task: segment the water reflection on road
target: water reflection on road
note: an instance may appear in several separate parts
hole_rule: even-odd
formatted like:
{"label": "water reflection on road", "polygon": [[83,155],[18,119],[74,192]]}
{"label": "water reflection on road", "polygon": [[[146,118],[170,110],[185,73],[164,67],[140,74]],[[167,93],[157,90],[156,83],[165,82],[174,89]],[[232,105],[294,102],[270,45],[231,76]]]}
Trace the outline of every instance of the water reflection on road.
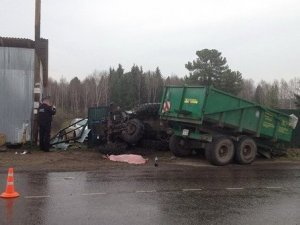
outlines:
{"label": "water reflection on road", "polygon": [[[128,168],[104,168],[100,171],[90,172],[48,173],[15,173],[16,188],[21,194],[20,198],[8,200],[0,199],[0,224],[92,224],[297,224],[300,220],[300,180],[300,165],[296,164],[289,165],[263,166],[253,166],[203,167],[199,168],[181,166],[163,165],[158,168],[147,166],[138,167],[129,165]],[[6,174],[0,174],[0,188],[5,187]]]}

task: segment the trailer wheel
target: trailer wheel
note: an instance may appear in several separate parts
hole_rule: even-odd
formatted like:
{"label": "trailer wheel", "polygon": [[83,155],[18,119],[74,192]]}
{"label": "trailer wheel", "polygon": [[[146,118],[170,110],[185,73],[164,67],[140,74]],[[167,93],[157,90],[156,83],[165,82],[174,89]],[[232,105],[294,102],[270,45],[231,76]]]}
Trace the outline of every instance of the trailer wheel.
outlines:
{"label": "trailer wheel", "polygon": [[206,157],[212,164],[220,166],[225,165],[231,162],[234,156],[234,145],[231,139],[225,136],[221,136],[216,138],[207,146],[206,151]]}
{"label": "trailer wheel", "polygon": [[122,139],[126,142],[130,144],[135,144],[140,141],[144,134],[144,126],[142,122],[140,120],[136,119],[131,119],[133,120],[129,120],[126,125],[126,129],[122,132]]}
{"label": "trailer wheel", "polygon": [[255,159],[257,152],[257,146],[255,142],[252,138],[245,136],[238,141],[236,145],[235,158],[236,161],[240,164],[248,164],[252,163]]}
{"label": "trailer wheel", "polygon": [[191,155],[192,151],[193,150],[189,148],[188,144],[188,140],[185,139],[179,136],[173,135],[172,135],[169,142],[169,147],[172,153],[176,156],[181,157],[185,157]]}

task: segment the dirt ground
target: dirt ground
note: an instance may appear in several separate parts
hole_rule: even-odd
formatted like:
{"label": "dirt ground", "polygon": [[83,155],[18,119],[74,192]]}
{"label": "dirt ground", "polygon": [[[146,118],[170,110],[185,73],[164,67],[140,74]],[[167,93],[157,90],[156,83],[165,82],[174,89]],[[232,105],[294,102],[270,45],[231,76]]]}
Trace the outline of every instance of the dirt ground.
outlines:
{"label": "dirt ground", "polygon": [[[25,149],[9,149],[5,148],[0,149],[0,172],[6,172],[8,167],[12,167],[20,172],[37,171],[87,171],[100,170],[101,168],[109,166],[110,168],[131,166],[125,163],[112,162],[107,159],[96,149],[88,149],[84,146],[78,146],[80,147],[71,148],[67,150],[57,150],[46,153],[33,148],[30,154],[21,154]],[[152,149],[147,149],[136,148],[128,150],[128,153],[141,154],[143,157],[148,159],[147,166],[154,166],[154,158],[157,156],[160,162],[190,166],[209,166],[209,163],[205,159],[203,155],[199,155],[187,158],[176,158],[168,151],[156,151]],[[300,162],[300,149],[289,150],[287,156],[269,160],[260,158],[255,161],[261,163],[265,163],[277,161],[295,161]]]}
{"label": "dirt ground", "polygon": [[[74,148],[66,150],[51,150],[51,152],[45,152],[34,149],[28,154],[20,154],[27,148],[21,149],[7,149],[7,148],[0,150],[0,172],[6,171],[8,167],[12,167],[19,171],[87,171],[98,170],[105,166],[119,166],[128,166],[124,163],[112,162],[105,158],[105,155],[101,154],[98,150],[94,149],[88,149],[84,147]],[[172,158],[171,152],[157,152],[151,149],[147,150],[143,149],[136,149],[129,150],[129,153],[140,154],[145,158],[148,159],[148,163],[154,163],[154,159],[157,155],[161,159],[167,160]]]}

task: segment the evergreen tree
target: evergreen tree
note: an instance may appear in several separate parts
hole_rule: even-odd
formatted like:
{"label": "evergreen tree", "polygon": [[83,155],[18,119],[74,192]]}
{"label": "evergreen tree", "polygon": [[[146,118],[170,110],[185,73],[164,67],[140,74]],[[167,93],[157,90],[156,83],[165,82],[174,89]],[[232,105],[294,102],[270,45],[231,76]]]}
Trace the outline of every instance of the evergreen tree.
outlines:
{"label": "evergreen tree", "polygon": [[242,85],[242,76],[240,72],[236,71],[231,71],[228,66],[226,58],[221,56],[222,53],[214,49],[205,49],[196,52],[197,59],[187,63],[185,66],[190,72],[188,77],[184,77],[187,83],[203,85],[212,85],[215,87],[233,94],[237,94],[241,91]]}
{"label": "evergreen tree", "polygon": [[220,82],[221,83],[217,84],[217,87],[224,91],[231,93],[236,95],[240,93],[241,89],[242,91],[243,83],[242,74],[238,71],[232,71],[229,69],[225,71],[224,72],[220,78]]}
{"label": "evergreen tree", "polygon": [[109,73],[109,96],[110,102],[112,102],[117,105],[122,105],[122,101],[123,91],[124,91],[122,87],[123,83],[122,83],[124,72],[124,70],[121,64],[120,65],[119,63],[118,68],[116,71],[114,68],[110,68]]}
{"label": "evergreen tree", "polygon": [[158,66],[155,71],[155,75],[154,76],[156,88],[157,88],[156,91],[154,99],[154,102],[160,102],[161,96],[162,98],[163,91],[163,87],[164,83],[162,75],[160,70]]}

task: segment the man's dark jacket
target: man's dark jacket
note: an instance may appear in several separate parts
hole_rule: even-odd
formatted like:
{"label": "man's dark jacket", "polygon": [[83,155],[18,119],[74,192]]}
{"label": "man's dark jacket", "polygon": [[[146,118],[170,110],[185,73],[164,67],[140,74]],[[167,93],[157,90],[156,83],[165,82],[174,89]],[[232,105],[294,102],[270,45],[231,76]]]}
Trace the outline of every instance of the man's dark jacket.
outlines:
{"label": "man's dark jacket", "polygon": [[39,125],[42,126],[49,126],[50,128],[52,120],[52,116],[55,115],[56,111],[56,109],[44,103],[42,103],[39,108],[38,117]]}

